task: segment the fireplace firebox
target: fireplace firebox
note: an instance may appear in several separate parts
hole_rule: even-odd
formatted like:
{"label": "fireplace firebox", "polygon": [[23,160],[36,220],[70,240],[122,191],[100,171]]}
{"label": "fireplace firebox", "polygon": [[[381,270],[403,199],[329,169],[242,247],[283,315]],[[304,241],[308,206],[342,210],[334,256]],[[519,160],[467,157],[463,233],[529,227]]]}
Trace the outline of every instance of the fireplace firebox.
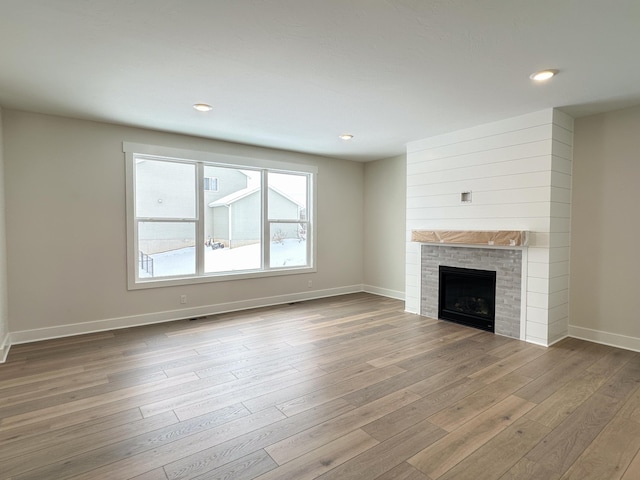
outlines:
{"label": "fireplace firebox", "polygon": [[470,269],[444,266],[440,265],[439,270],[439,294],[438,315],[440,319],[447,320],[487,331],[494,332],[495,326],[496,271],[491,271]]}

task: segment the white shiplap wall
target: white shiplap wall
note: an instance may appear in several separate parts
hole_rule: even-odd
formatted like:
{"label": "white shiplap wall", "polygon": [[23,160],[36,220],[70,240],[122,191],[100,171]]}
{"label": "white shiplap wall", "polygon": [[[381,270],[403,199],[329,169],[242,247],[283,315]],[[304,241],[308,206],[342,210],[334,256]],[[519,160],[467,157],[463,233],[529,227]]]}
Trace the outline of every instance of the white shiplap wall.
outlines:
{"label": "white shiplap wall", "polygon": [[[571,176],[573,119],[560,111],[549,109],[410,143],[407,147],[407,201],[406,310],[413,313],[420,312],[420,244],[410,242],[410,231],[417,229],[454,230],[527,230],[531,232],[528,252],[525,339],[534,343],[549,345],[567,335]],[[460,193],[472,191],[472,203],[461,203]]]}

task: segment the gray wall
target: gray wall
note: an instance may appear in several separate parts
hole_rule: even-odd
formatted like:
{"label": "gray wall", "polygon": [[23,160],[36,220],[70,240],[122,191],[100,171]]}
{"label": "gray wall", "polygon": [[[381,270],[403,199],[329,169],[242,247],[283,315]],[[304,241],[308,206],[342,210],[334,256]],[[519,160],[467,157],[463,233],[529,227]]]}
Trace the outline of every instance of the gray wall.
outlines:
{"label": "gray wall", "polygon": [[[12,333],[108,319],[127,319],[156,312],[174,312],[183,309],[297,294],[330,293],[362,284],[363,167],[361,163],[228,143],[108,124],[9,110],[4,110],[4,131],[6,182],[9,313],[9,328]],[[271,160],[314,165],[318,167],[317,218],[317,273],[273,277],[128,291],[126,264],[125,164],[122,146],[123,141],[264,158]],[[180,294],[188,294],[188,305],[180,305]],[[313,280],[313,287],[308,289],[307,280]]]}
{"label": "gray wall", "polygon": [[364,164],[364,175],[364,282],[366,290],[398,298],[404,298],[405,284],[405,259],[406,175],[406,156],[402,155]]}
{"label": "gray wall", "polygon": [[575,120],[573,176],[570,293],[570,335],[621,345],[640,350],[640,324],[638,310],[640,259],[639,249],[640,227],[638,208],[640,201],[640,134],[640,106],[582,118]]}

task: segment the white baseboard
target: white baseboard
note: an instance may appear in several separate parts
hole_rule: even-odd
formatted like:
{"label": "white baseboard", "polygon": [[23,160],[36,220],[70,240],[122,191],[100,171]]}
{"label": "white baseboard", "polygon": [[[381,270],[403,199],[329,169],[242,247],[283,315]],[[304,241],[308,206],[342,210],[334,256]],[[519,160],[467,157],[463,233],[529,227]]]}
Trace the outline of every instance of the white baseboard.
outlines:
{"label": "white baseboard", "polygon": [[[107,319],[38,329],[26,330],[8,333],[0,341],[0,363],[4,363],[12,345],[116,329],[132,327],[243,310],[355,293],[364,292],[383,296],[400,300],[404,300],[404,292],[396,291],[368,285],[353,285],[343,287],[252,299],[213,305]],[[593,342],[633,351],[640,352],[640,338],[633,337],[574,326],[569,326],[568,336]],[[537,344],[547,347],[548,345],[527,339],[529,343]]]}
{"label": "white baseboard", "polygon": [[570,337],[571,336],[567,334],[549,343],[547,346],[550,347],[565,339]]}
{"label": "white baseboard", "polygon": [[0,363],[4,363],[6,361],[11,345],[11,335],[7,332],[4,337],[5,338],[0,339]]}
{"label": "white baseboard", "polygon": [[360,292],[364,291],[362,284],[322,290],[317,290],[292,294],[258,298],[233,302],[145,314],[122,317],[37,329],[12,332],[10,338],[13,345],[70,336],[145,325],[230,312],[302,301]]}
{"label": "white baseboard", "polygon": [[374,294],[391,298],[404,301],[405,299],[405,291],[397,291],[389,289],[367,285],[363,285],[363,291],[365,292]]}
{"label": "white baseboard", "polygon": [[589,341],[615,347],[633,351],[640,352],[640,338],[622,335],[570,325],[568,333],[570,337]]}

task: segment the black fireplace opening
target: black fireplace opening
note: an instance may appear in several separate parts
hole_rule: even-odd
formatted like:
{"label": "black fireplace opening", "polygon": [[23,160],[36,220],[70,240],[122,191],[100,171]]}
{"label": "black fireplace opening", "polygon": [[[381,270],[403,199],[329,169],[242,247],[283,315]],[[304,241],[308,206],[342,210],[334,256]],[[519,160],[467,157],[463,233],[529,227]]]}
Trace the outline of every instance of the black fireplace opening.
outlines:
{"label": "black fireplace opening", "polygon": [[495,332],[496,271],[489,271],[452,267],[446,266],[439,266],[439,292],[438,315],[440,319],[447,320],[491,332]]}

